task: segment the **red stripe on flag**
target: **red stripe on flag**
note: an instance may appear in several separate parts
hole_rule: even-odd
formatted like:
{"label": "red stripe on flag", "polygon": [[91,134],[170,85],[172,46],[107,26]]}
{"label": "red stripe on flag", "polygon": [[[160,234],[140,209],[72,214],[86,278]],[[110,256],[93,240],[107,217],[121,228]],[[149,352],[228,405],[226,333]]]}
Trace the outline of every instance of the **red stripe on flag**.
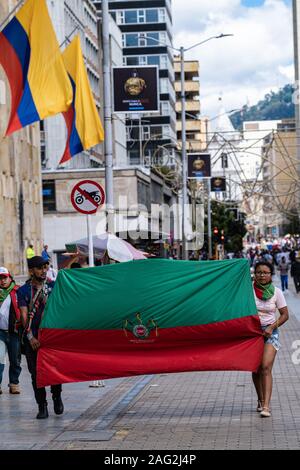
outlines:
{"label": "red stripe on flag", "polygon": [[68,111],[63,113],[67,128],[67,140],[65,150],[63,155],[59,163],[60,164],[64,163],[72,158],[70,148],[70,141],[74,116],[74,109],[72,105],[71,105]]}
{"label": "red stripe on flag", "polygon": [[17,110],[23,93],[23,74],[22,67],[20,63],[19,59],[14,49],[10,43],[4,35],[0,32],[0,41],[1,59],[1,63],[7,76],[9,82],[11,93],[11,111],[9,121],[7,128],[6,135],[8,135],[16,130],[22,128],[20,121],[17,114]]}
{"label": "red stripe on flag", "polygon": [[86,381],[136,375],[208,370],[233,370],[256,371],[260,364],[263,351],[264,343],[259,320],[256,315],[243,318],[205,325],[197,326],[160,329],[151,331],[149,338],[139,340],[132,333],[121,330],[76,330],[44,329],[40,331],[41,347],[38,354],[38,387],[61,383]]}

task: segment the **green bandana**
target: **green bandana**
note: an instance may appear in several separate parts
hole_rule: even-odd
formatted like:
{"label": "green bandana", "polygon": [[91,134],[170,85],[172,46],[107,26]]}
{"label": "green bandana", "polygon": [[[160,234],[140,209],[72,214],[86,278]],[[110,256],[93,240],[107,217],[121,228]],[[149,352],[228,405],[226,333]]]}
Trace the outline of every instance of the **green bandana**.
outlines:
{"label": "green bandana", "polygon": [[258,298],[262,300],[267,300],[274,296],[275,292],[275,288],[272,282],[268,284],[263,285],[255,281],[254,283],[254,287],[255,293]]}
{"label": "green bandana", "polygon": [[6,298],[10,293],[13,289],[15,285],[15,283],[13,280],[10,285],[7,289],[0,289],[0,306],[3,303]]}

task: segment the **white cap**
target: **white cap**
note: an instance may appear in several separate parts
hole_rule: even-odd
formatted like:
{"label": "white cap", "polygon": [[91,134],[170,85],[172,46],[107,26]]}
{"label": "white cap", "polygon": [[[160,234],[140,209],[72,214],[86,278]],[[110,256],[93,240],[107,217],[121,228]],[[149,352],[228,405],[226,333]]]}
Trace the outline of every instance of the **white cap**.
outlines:
{"label": "white cap", "polygon": [[10,274],[8,270],[6,270],[8,269],[4,267],[0,267],[0,276],[6,276],[6,277],[10,276]]}

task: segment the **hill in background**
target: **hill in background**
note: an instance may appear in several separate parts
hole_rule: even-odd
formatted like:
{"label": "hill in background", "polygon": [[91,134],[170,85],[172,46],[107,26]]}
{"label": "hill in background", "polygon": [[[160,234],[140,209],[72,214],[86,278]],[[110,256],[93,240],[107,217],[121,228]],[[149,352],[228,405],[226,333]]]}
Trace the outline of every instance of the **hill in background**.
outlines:
{"label": "hill in background", "polygon": [[292,98],[294,91],[293,85],[287,84],[276,93],[272,91],[265,95],[264,99],[260,101],[255,105],[252,106],[244,105],[242,109],[236,112],[230,116],[231,122],[236,129],[241,129],[243,121],[272,120],[294,118],[295,116],[295,106],[292,101]]}

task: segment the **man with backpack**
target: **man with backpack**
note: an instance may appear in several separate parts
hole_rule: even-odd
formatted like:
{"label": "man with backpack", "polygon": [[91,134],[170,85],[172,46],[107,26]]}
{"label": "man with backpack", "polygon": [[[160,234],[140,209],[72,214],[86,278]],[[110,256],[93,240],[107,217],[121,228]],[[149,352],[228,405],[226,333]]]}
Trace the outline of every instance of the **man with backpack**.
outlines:
{"label": "man with backpack", "polygon": [[[47,273],[49,262],[39,256],[35,256],[28,260],[28,266],[31,278],[27,283],[18,289],[18,300],[24,332],[24,342],[25,354],[29,371],[31,375],[33,388],[36,400],[39,410],[36,419],[43,419],[48,418],[48,411],[46,397],[46,388],[37,388],[36,380],[37,368],[37,356],[40,345],[38,335],[40,325],[47,300],[54,286],[54,282],[47,280]],[[54,412],[58,415],[62,414],[64,410],[63,403],[61,399],[61,385],[52,385],[51,390],[54,407]]]}
{"label": "man with backpack", "polygon": [[6,350],[8,352],[9,362],[9,392],[12,394],[20,394],[19,379],[21,371],[21,361],[20,340],[18,332],[18,329],[20,325],[20,313],[17,301],[17,293],[18,287],[8,269],[4,267],[0,267],[0,396],[2,393],[1,385],[5,363]]}

